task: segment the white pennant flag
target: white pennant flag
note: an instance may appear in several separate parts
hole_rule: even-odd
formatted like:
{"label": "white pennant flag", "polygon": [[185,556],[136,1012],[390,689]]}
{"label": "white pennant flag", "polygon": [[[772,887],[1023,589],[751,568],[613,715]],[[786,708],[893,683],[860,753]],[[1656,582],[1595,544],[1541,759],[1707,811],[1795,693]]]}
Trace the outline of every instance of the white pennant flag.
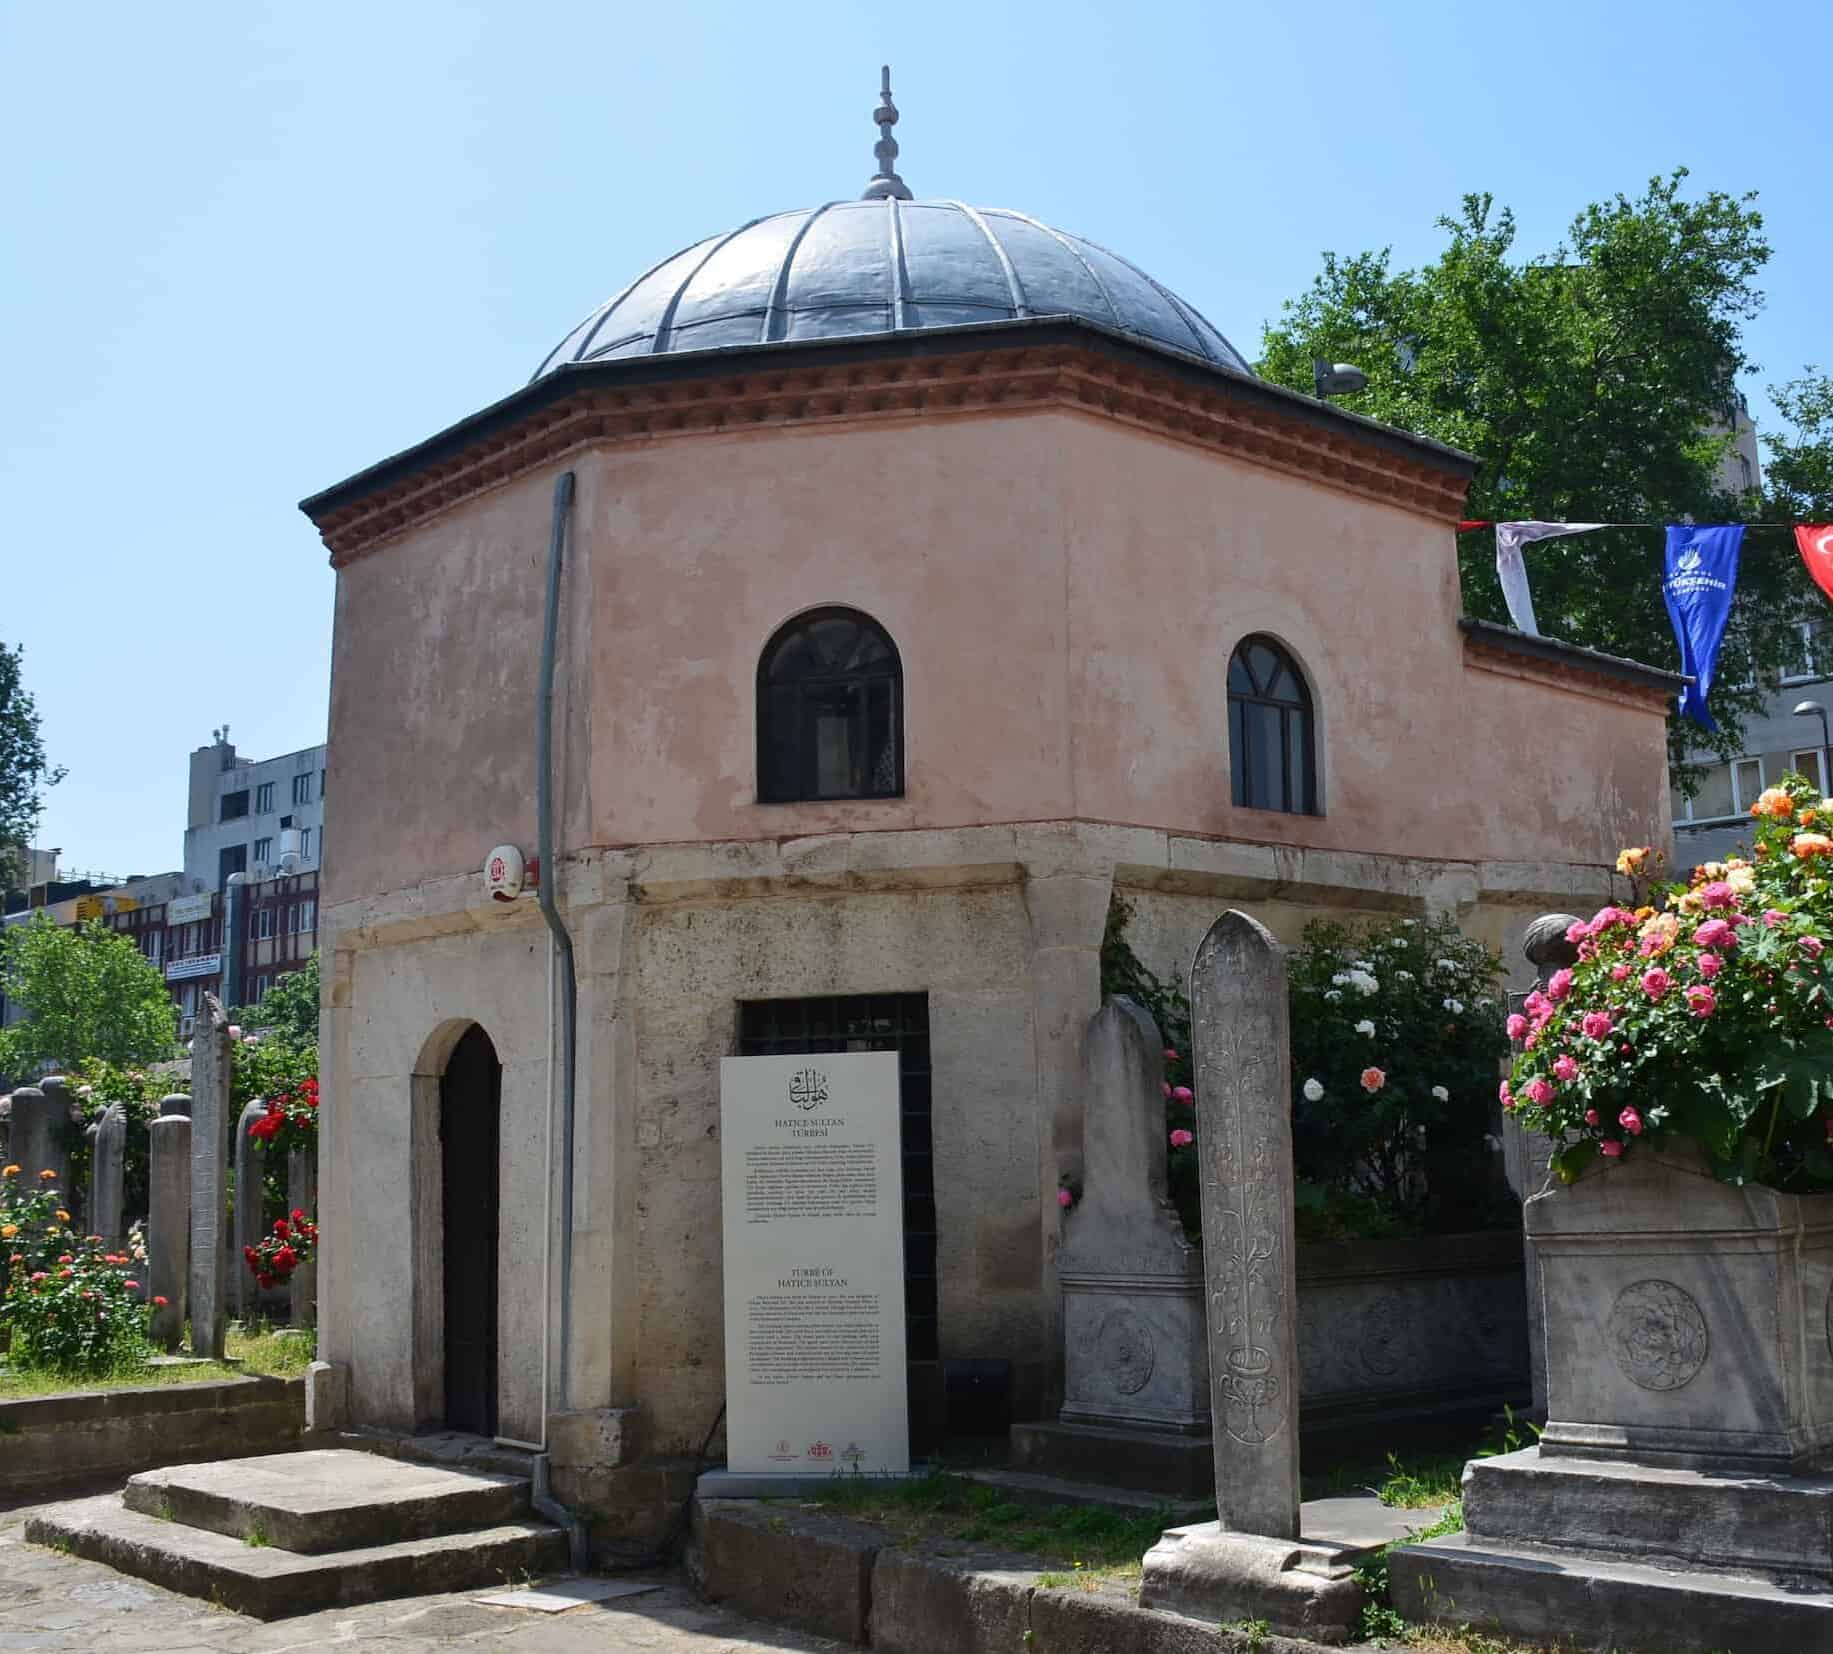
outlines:
{"label": "white pennant flag", "polygon": [[1526,543],[1588,531],[1610,525],[1594,523],[1564,523],[1522,521],[1496,523],[1496,568],[1510,617],[1519,630],[1529,635],[1539,636],[1521,547]]}

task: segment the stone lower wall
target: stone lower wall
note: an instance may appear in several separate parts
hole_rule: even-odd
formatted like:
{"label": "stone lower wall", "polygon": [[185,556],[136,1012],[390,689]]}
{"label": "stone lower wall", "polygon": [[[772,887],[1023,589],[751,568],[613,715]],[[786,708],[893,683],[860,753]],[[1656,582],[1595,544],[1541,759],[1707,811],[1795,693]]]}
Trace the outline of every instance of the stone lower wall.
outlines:
{"label": "stone lower wall", "polygon": [[1346,1414],[1432,1408],[1526,1393],[1530,1384],[1522,1236],[1509,1231],[1411,1240],[1365,1241],[1341,1245],[1301,1245],[1298,1250],[1301,1404],[1306,1421],[1315,1424]]}
{"label": "stone lower wall", "polygon": [[15,1503],[72,1493],[84,1485],[119,1480],[155,1467],[287,1451],[298,1446],[305,1423],[304,1380],[251,1377],[213,1383],[115,1389],[0,1402],[0,1501]]}

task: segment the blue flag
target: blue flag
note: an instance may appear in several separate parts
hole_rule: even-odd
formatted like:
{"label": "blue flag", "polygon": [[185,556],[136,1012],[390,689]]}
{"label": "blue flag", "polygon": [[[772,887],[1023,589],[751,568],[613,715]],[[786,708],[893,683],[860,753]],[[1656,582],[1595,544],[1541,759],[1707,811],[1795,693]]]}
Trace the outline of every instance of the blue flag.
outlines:
{"label": "blue flag", "polygon": [[1668,527],[1663,588],[1665,602],[1681,652],[1682,671],[1694,679],[1683,691],[1678,711],[1711,731],[1717,727],[1706,705],[1717,658],[1730,613],[1737,577],[1743,525],[1717,526],[1674,525]]}

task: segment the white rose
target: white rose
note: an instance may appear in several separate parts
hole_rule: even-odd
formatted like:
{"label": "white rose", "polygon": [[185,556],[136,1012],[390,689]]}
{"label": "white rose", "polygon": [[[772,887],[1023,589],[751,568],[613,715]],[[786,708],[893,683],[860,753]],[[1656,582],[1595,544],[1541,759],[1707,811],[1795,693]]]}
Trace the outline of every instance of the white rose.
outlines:
{"label": "white rose", "polygon": [[1307,1078],[1302,1088],[1304,1097],[1311,1102],[1320,1101],[1324,1095],[1324,1088],[1320,1081],[1315,1078]]}
{"label": "white rose", "polygon": [[1449,1093],[1447,1088],[1441,1085],[1434,1085],[1430,1091],[1431,1096],[1442,1102],[1449,1102]]}
{"label": "white rose", "polygon": [[1446,997],[1442,1003],[1444,1009],[1455,1015],[1461,1015],[1465,1008],[1461,1001],[1452,997]]}
{"label": "white rose", "polygon": [[1355,1024],[1355,1032],[1364,1036],[1373,1036],[1375,1032],[1375,1024],[1370,1020],[1365,1019]]}
{"label": "white rose", "polygon": [[1395,980],[1410,982],[1416,980],[1414,973],[1403,969],[1394,971]]}
{"label": "white rose", "polygon": [[1379,981],[1373,974],[1366,972],[1359,972],[1354,978],[1354,984],[1364,996],[1371,996],[1379,990]]}
{"label": "white rose", "polygon": [[1326,1001],[1331,1002],[1337,1002],[1341,1000],[1342,996],[1340,991],[1334,988],[1326,991],[1323,996]]}

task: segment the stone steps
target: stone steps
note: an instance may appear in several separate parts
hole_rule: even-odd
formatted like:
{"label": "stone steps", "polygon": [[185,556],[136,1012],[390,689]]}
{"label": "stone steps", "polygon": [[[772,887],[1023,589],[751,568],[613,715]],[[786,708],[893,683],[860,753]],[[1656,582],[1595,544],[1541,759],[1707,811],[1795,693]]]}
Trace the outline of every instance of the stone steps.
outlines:
{"label": "stone steps", "polygon": [[529,1483],[512,1477],[398,1463],[366,1454],[334,1450],[315,1450],[250,1459],[158,1469],[132,1477],[122,1495],[127,1509],[187,1526],[306,1555],[367,1548],[513,1523],[529,1516]]}
{"label": "stone steps", "polygon": [[528,1482],[499,1475],[431,1467],[348,1450],[319,1450],[144,1473],[131,1481],[125,1493],[43,1507],[26,1524],[27,1541],[60,1548],[156,1584],[265,1620],[391,1598],[494,1586],[564,1570],[569,1556],[565,1531],[528,1516]]}

